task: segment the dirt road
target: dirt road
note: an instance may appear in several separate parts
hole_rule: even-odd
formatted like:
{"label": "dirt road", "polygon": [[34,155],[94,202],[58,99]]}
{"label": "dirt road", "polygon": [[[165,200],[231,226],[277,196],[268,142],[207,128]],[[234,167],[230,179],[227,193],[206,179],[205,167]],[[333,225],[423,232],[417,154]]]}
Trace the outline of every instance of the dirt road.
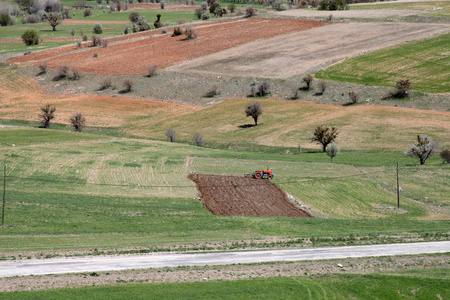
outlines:
{"label": "dirt road", "polygon": [[25,276],[30,275],[55,274],[134,269],[141,269],[165,267],[190,266],[213,265],[222,265],[242,263],[256,263],[282,261],[291,261],[335,259],[363,257],[371,257],[420,254],[431,253],[445,253],[450,252],[450,241],[440,242],[412,243],[377,245],[354,246],[319,248],[236,252],[224,252],[189,254],[159,254],[104,257],[61,258],[44,260],[0,261],[0,277]]}

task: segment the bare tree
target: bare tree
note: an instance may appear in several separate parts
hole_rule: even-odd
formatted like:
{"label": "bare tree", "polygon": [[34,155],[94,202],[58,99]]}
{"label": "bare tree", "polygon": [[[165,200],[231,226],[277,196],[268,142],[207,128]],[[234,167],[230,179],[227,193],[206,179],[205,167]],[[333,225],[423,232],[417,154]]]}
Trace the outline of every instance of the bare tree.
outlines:
{"label": "bare tree", "polygon": [[326,149],[327,156],[328,155],[331,159],[332,162],[333,158],[339,154],[339,146],[335,143],[331,143]]}
{"label": "bare tree", "polygon": [[72,126],[76,132],[82,132],[85,126],[85,122],[86,120],[82,113],[75,113],[69,120]]}
{"label": "bare tree", "polygon": [[176,140],[176,131],[172,129],[170,129],[166,131],[165,135],[169,138],[170,142],[175,142]]}
{"label": "bare tree", "polygon": [[196,143],[196,144],[198,147],[202,147],[204,144],[203,136],[197,133],[193,136],[192,140]]}
{"label": "bare tree", "polygon": [[247,117],[250,116],[254,119],[255,125],[256,127],[257,125],[259,116],[263,113],[264,109],[262,105],[258,102],[249,102],[245,110],[245,113]]}
{"label": "bare tree", "polygon": [[40,108],[42,112],[39,116],[41,118],[42,128],[48,128],[50,125],[50,121],[55,118],[55,115],[54,114],[56,110],[56,108],[51,106],[52,105],[48,104]]}
{"label": "bare tree", "polygon": [[442,150],[440,154],[441,158],[445,161],[444,162],[450,163],[450,150]]}
{"label": "bare tree", "polygon": [[319,126],[315,128],[312,139],[311,140],[316,142],[322,145],[323,152],[325,152],[328,145],[334,142],[334,140],[337,138],[338,132],[336,127]]}
{"label": "bare tree", "polygon": [[406,152],[405,151],[406,155],[413,157],[418,157],[420,160],[420,164],[423,165],[427,159],[431,157],[435,154],[438,147],[438,143],[437,142],[433,142],[431,138],[425,135],[417,135],[417,137],[415,141],[410,145],[410,150]]}

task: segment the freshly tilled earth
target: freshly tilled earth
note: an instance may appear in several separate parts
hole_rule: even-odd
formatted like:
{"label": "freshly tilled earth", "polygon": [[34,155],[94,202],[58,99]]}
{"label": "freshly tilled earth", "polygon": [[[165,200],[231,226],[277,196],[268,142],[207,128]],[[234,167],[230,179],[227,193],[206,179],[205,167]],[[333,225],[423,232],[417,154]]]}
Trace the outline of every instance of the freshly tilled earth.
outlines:
{"label": "freshly tilled earth", "polygon": [[312,215],[298,207],[289,201],[285,193],[273,183],[266,179],[256,179],[239,176],[233,176],[192,174],[188,177],[195,182],[200,193],[200,198],[206,208],[214,215],[255,215],[268,216],[291,217],[312,217]]}

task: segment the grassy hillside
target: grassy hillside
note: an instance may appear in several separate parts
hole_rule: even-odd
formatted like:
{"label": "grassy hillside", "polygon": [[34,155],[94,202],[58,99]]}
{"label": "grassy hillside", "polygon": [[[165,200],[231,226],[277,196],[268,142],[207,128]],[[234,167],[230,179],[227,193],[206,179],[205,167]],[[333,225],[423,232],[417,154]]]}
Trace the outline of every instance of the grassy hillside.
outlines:
{"label": "grassy hillside", "polygon": [[448,269],[438,269],[434,270],[418,270],[383,274],[377,273],[368,275],[348,274],[332,274],[319,276],[263,278],[228,281],[218,281],[187,283],[143,284],[61,289],[41,291],[32,291],[8,293],[2,293],[7,299],[47,299],[51,298],[80,299],[92,298],[99,299],[120,299],[132,297],[134,299],[162,298],[169,299],[277,299],[283,298],[308,299],[366,299],[370,298],[383,299],[400,299],[409,298],[426,299],[433,295],[443,299],[450,297],[448,288],[449,282]]}
{"label": "grassy hillside", "polygon": [[[326,154],[314,152],[296,155],[279,153],[267,146],[263,152],[237,151],[200,148],[184,144],[116,138],[105,135],[78,134],[53,130],[21,129],[0,129],[1,162],[7,163],[7,190],[6,227],[2,229],[0,253],[19,253],[31,251],[59,251],[67,249],[104,249],[134,247],[145,247],[275,237],[291,237],[308,238],[315,237],[370,236],[374,238],[380,235],[446,236],[448,229],[448,167],[435,160],[424,166],[404,166],[414,161],[400,153],[344,151],[332,164]],[[186,178],[190,171],[215,174],[243,174],[267,166],[274,170],[276,176],[274,182],[312,209],[318,218],[312,219],[230,216],[213,216],[202,208],[195,185]],[[401,171],[402,179],[401,210],[396,210],[395,169],[393,162],[398,159],[404,167]]]}
{"label": "grassy hillside", "polygon": [[410,79],[414,90],[438,93],[446,93],[450,92],[450,57],[448,54],[448,41],[450,38],[450,32],[439,36],[386,49],[377,51],[346,60],[343,62],[332,66],[323,71],[317,73],[317,77],[324,79],[369,84],[367,85],[390,86],[394,87],[397,80],[405,78]]}

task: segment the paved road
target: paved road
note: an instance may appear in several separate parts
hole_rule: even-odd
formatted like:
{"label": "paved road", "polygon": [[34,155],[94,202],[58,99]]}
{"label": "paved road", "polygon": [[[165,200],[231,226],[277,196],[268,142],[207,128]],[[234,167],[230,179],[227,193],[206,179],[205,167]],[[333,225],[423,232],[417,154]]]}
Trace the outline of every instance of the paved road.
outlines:
{"label": "paved road", "polygon": [[253,263],[283,261],[317,260],[359,257],[368,257],[400,255],[450,252],[450,241],[437,242],[393,244],[337,247],[279,250],[248,251],[238,252],[222,252],[191,254],[159,254],[120,256],[85,257],[70,258],[39,259],[0,262],[0,277],[51,274],[71,273],[133,269],[186,266],[203,265],[220,265],[238,263]]}

